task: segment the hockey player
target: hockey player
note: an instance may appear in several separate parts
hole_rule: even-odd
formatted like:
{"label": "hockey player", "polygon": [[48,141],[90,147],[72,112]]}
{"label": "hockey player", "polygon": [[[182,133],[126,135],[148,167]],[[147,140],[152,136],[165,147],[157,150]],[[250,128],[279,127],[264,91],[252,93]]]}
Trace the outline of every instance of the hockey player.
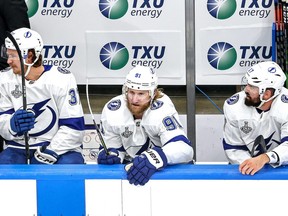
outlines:
{"label": "hockey player", "polygon": [[157,89],[157,77],[155,72],[148,67],[141,66],[137,66],[128,73],[122,91],[122,95],[116,96],[104,106],[101,117],[101,131],[109,152],[108,155],[103,149],[99,151],[98,160],[98,164],[118,164],[122,163],[126,164],[127,178],[131,184],[138,185],[145,185],[153,174],[157,171],[164,168],[168,165],[193,162],[193,150],[191,143],[188,139],[180,122],[178,114],[172,102],[168,96]]}
{"label": "hockey player", "polygon": [[41,36],[36,32],[27,28],[21,28],[11,32],[20,48],[24,64],[26,92],[27,100],[27,109],[23,110],[23,98],[20,60],[16,48],[10,39],[6,37],[5,42],[7,62],[11,68],[1,72],[0,77],[0,133],[6,141],[7,147],[4,151],[0,153],[0,164],[22,164],[26,163],[25,143],[23,133],[28,132],[29,138],[28,142],[31,159],[31,164],[84,164],[81,148],[84,132],[84,121],[83,112],[78,93],[75,79],[73,75],[70,71],[54,66],[42,65],[42,57],[41,52],[43,48],[43,42]]}
{"label": "hockey player", "polygon": [[[264,165],[268,163],[275,167],[288,164],[288,90],[283,86],[286,79],[285,75],[279,66],[275,63],[271,61],[259,63],[251,67],[245,75],[244,79],[246,83],[244,90],[235,94],[224,102],[224,114],[225,118],[223,146],[227,157],[231,164],[240,164],[239,171],[245,175],[253,175],[261,169]],[[264,139],[258,143],[256,138],[261,134]]]}

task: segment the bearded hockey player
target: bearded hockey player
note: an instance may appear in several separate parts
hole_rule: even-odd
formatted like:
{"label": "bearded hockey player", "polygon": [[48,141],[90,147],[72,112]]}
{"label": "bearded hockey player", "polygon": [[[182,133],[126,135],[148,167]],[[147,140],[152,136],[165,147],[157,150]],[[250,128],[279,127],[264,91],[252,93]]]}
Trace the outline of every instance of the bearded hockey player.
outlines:
{"label": "bearded hockey player", "polygon": [[155,71],[148,67],[141,66],[137,66],[128,73],[122,90],[122,94],[114,98],[107,103],[103,109],[101,120],[101,131],[108,150],[108,154],[102,149],[98,156],[98,164],[118,164],[122,163],[126,164],[127,177],[130,183],[136,185],[142,185],[146,184],[155,172],[164,168],[168,165],[193,162],[193,149],[190,142],[187,137],[176,110],[170,98],[157,88],[158,80]]}
{"label": "bearded hockey player", "polygon": [[274,62],[268,61],[256,64],[249,69],[245,75],[244,80],[245,87],[243,91],[237,93],[225,101],[224,106],[224,112],[225,120],[223,145],[227,158],[231,164],[240,164],[239,171],[245,175],[253,175],[261,169],[264,165],[270,163],[273,167],[288,164],[288,90],[284,86],[286,77],[281,68]]}

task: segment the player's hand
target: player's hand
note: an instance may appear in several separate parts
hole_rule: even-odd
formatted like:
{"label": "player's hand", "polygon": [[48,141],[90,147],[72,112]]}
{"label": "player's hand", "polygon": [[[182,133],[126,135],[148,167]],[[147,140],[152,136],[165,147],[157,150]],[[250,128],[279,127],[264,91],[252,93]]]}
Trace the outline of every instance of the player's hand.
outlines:
{"label": "player's hand", "polygon": [[33,128],[34,128],[35,120],[35,115],[32,111],[20,109],[13,114],[10,120],[10,127],[14,134],[16,133],[17,136],[21,136],[26,132],[27,132]]}
{"label": "player's hand", "polygon": [[253,175],[261,169],[262,169],[265,164],[269,162],[269,157],[265,154],[264,154],[259,155],[259,156],[248,159],[241,163],[239,167],[239,171],[244,175]]}
{"label": "player's hand", "polygon": [[134,158],[132,163],[130,163],[125,166],[125,170],[127,171],[127,180],[128,178],[130,184],[139,185],[145,185],[156,171],[167,166],[167,159],[162,149],[158,147],[154,147],[153,149],[148,150],[144,152],[140,155]]}
{"label": "player's hand", "polygon": [[35,150],[34,156],[31,160],[31,164],[53,164],[58,160],[59,156],[59,155],[52,150],[47,149],[47,147],[45,146],[39,146],[36,151]]}
{"label": "player's hand", "polygon": [[117,150],[114,148],[109,148],[108,150],[109,154],[106,153],[104,149],[100,150],[98,156],[97,160],[98,164],[119,164],[121,163],[121,159],[120,159],[118,150]]}

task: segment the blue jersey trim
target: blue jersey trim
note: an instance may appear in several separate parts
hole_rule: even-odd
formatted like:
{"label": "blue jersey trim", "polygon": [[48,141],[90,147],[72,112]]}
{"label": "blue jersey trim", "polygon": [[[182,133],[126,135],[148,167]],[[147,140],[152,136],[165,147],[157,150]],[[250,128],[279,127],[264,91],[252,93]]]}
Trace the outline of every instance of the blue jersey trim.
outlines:
{"label": "blue jersey trim", "polygon": [[192,146],[192,144],[190,140],[185,136],[184,135],[180,135],[178,136],[177,136],[173,138],[167,142],[162,146],[164,146],[171,142],[183,141],[184,142],[190,146]]}
{"label": "blue jersey trim", "polygon": [[78,117],[80,118],[75,118],[63,119],[59,119],[59,126],[66,126],[72,129],[80,131],[85,130],[85,128],[84,117]]}
{"label": "blue jersey trim", "polygon": [[240,150],[249,151],[249,150],[246,145],[233,145],[226,143],[225,139],[223,139],[223,142],[222,140],[224,150],[235,149]]}
{"label": "blue jersey trim", "polygon": [[[22,148],[26,147],[22,144],[18,143],[14,141],[9,140],[5,140],[8,146],[11,147],[24,147]],[[34,144],[29,144],[29,147],[35,147],[42,146],[46,145],[45,146],[50,144],[50,142],[46,141],[44,142],[42,142]]]}

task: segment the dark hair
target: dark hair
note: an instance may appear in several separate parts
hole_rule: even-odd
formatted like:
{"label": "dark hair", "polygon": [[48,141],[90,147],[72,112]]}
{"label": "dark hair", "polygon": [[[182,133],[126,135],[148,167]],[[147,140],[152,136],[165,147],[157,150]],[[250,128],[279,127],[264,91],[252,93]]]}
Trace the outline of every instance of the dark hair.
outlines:
{"label": "dark hair", "polygon": [[[42,54],[40,54],[38,59],[33,65],[33,67],[40,67],[42,64]],[[35,50],[34,49],[30,49],[29,48],[28,53],[31,52],[32,52],[33,55],[32,60],[34,62],[36,58]]]}

